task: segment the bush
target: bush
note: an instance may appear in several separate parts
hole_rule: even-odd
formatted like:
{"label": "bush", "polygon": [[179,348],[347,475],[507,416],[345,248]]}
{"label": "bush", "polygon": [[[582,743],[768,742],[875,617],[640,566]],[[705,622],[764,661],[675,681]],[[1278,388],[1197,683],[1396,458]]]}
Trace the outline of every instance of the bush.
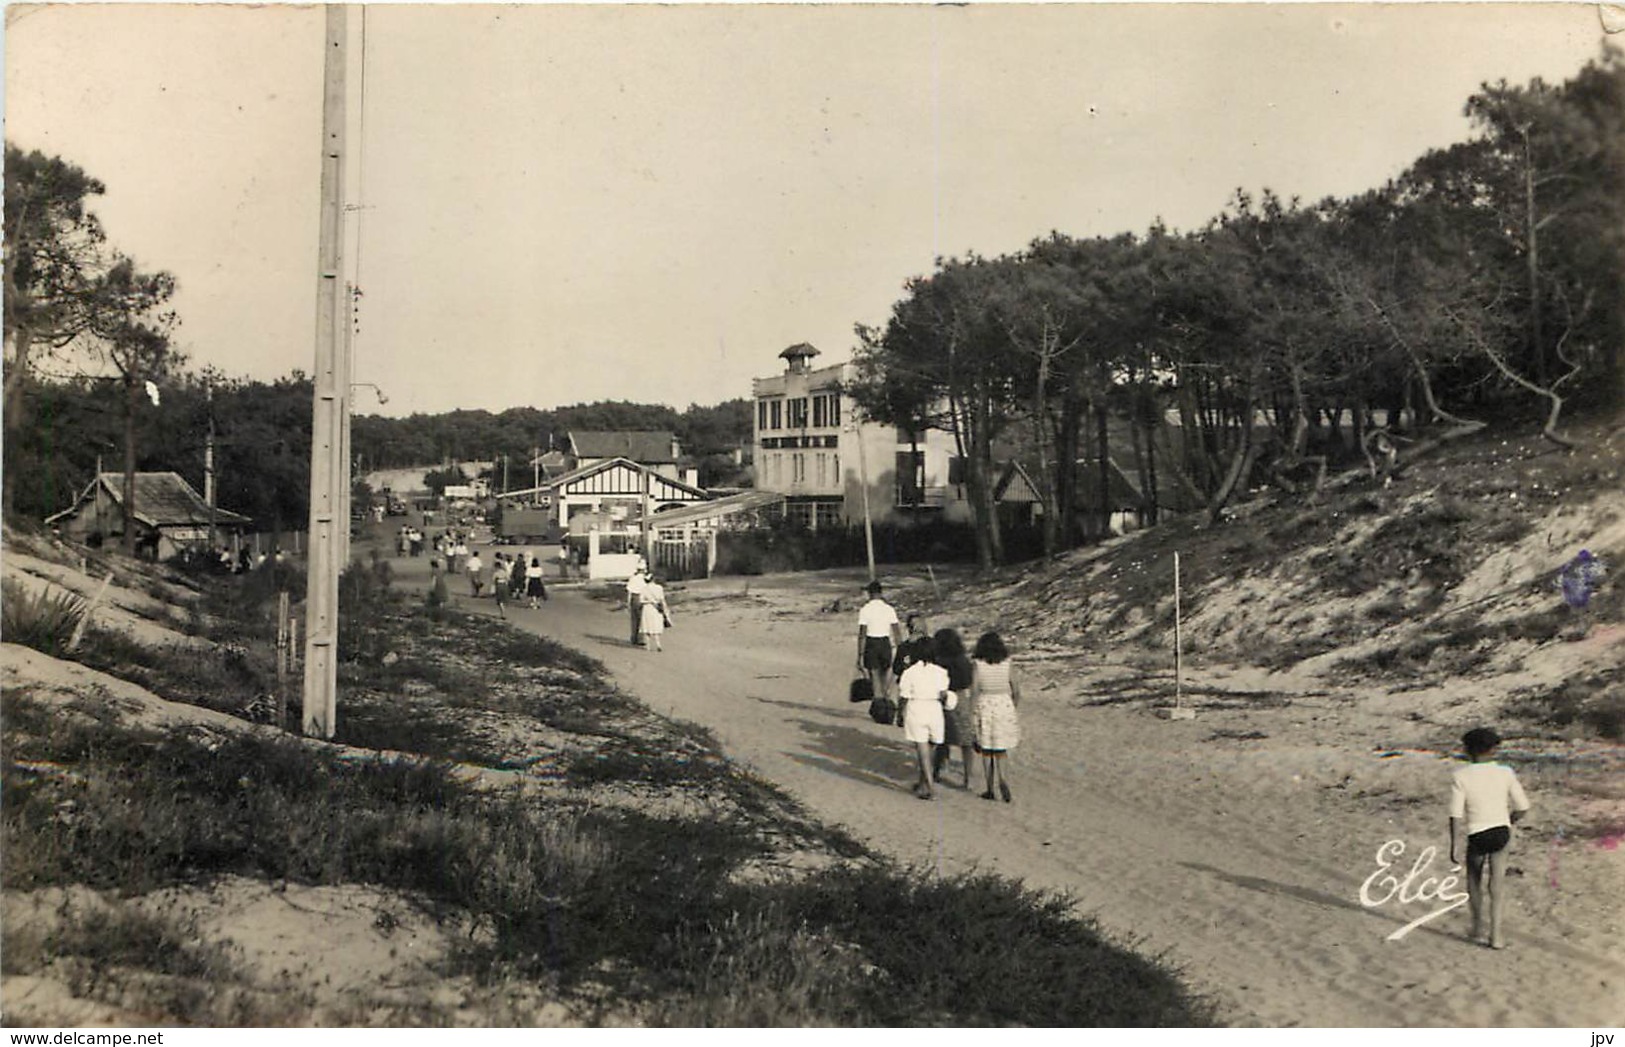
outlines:
{"label": "bush", "polygon": [[63,655],[87,611],[86,603],[72,592],[50,588],[32,592],[14,579],[6,579],[0,587],[0,636],[4,641],[29,646],[54,656]]}
{"label": "bush", "polygon": [[1625,669],[1614,668],[1575,678],[1549,691],[1525,690],[1509,704],[1508,712],[1514,716],[1530,718],[1540,723],[1558,727],[1579,726],[1596,735],[1616,742],[1625,740]]}
{"label": "bush", "polygon": [[374,550],[371,562],[366,565],[352,563],[341,572],[338,588],[338,605],[340,620],[338,635],[338,657],[343,661],[376,661],[387,652],[390,636],[385,619],[400,603],[399,596],[391,589],[392,567]]}
{"label": "bush", "polygon": [[[863,526],[821,528],[814,531],[786,521],[773,526],[747,531],[719,533],[715,575],[748,575],[859,566],[867,562],[867,543]],[[972,526],[932,520],[912,525],[884,524],[873,527],[876,562],[893,563],[928,562],[973,562],[976,558],[975,532]],[[1037,555],[1041,548],[1033,529],[1005,528],[1006,556],[1011,561]]]}

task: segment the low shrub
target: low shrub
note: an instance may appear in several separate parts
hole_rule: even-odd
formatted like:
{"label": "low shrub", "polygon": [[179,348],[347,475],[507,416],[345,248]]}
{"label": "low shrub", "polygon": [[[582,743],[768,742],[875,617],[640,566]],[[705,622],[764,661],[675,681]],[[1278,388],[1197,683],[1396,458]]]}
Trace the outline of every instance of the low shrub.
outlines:
{"label": "low shrub", "polygon": [[7,578],[0,585],[0,638],[7,642],[25,645],[55,656],[63,655],[86,614],[86,603],[74,593],[50,587],[39,590],[31,590],[13,579]]}
{"label": "low shrub", "polygon": [[1514,696],[1508,706],[1509,714],[1554,727],[1579,727],[1594,735],[1614,741],[1625,741],[1625,669],[1614,668],[1579,677],[1549,690],[1526,690]]}
{"label": "low shrub", "polygon": [[1092,922],[1074,916],[1068,897],[1029,890],[1016,881],[982,873],[940,878],[923,869],[900,872],[881,864],[839,868],[798,883],[759,891],[782,929],[804,929],[850,943],[874,973],[859,980],[855,989],[856,1010],[868,1022],[890,1026],[1015,1024],[1045,1027],[1203,1026],[1213,1021],[1209,1006],[1191,997],[1164,966],[1132,955],[1107,939]]}
{"label": "low shrub", "polygon": [[239,716],[275,688],[275,670],[269,655],[262,648],[231,642],[210,646],[175,644],[159,647],[143,644],[122,631],[90,625],[74,658],[84,664],[134,682],[165,698]]}

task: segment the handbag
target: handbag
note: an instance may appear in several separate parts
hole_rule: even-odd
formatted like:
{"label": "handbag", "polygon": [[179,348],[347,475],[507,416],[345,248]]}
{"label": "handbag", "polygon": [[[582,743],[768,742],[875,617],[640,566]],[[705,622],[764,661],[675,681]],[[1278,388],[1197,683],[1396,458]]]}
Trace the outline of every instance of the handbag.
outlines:
{"label": "handbag", "polygon": [[870,702],[869,715],[874,722],[887,725],[895,725],[897,721],[897,705],[889,698],[881,694]]}
{"label": "handbag", "polygon": [[849,701],[853,703],[867,702],[874,700],[873,682],[867,677],[859,677],[852,680],[849,686]]}

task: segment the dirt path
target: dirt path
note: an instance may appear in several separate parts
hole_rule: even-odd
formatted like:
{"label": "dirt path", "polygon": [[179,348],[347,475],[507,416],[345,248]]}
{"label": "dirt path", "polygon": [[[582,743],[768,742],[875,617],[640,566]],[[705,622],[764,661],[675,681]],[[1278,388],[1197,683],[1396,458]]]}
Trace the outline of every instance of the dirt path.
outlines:
{"label": "dirt path", "polygon": [[[1167,955],[1199,989],[1215,995],[1229,1023],[1273,1026],[1612,1026],[1625,1016],[1625,956],[1619,944],[1622,852],[1595,847],[1554,853],[1549,887],[1539,845],[1527,844],[1512,898],[1512,949],[1498,953],[1464,942],[1465,907],[1418,927],[1398,942],[1384,938],[1438,904],[1361,905],[1361,884],[1375,872],[1378,847],[1395,838],[1408,847],[1393,871],[1402,879],[1420,850],[1443,840],[1443,805],[1405,801],[1402,784],[1446,780],[1447,768],[1433,754],[1407,754],[1381,762],[1367,752],[1384,727],[1333,695],[1305,695],[1288,707],[1206,712],[1194,722],[1169,723],[1140,707],[1084,707],[1073,700],[1080,674],[1106,679],[1124,670],[1102,665],[1043,673],[1035,658],[1023,718],[1023,743],[1012,764],[1013,804],[990,803],[954,787],[961,779],[957,755],[935,802],[922,802],[909,793],[913,762],[896,730],[877,725],[843,699],[853,657],[854,614],[820,612],[836,596],[855,596],[827,580],[721,579],[686,585],[673,596],[675,624],[658,655],[628,645],[626,613],[577,589],[560,588],[541,610],[509,609],[510,619],[602,659],[616,680],[657,711],[711,727],[732,758],[784,787],[816,813],[902,860],[949,872],[981,868],[1073,894],[1080,910],[1144,953]],[[1440,855],[1431,874],[1445,875]]]}

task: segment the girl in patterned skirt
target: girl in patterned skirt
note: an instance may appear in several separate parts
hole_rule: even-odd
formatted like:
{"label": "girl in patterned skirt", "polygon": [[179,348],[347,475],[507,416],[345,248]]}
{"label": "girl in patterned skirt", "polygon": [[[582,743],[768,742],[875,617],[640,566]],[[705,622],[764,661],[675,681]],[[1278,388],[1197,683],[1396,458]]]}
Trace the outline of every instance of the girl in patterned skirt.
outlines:
{"label": "girl in patterned skirt", "polygon": [[979,637],[973,652],[974,677],[971,690],[975,712],[977,743],[983,755],[985,789],[981,797],[993,801],[996,781],[999,794],[1006,803],[1013,801],[1005,773],[1008,752],[1019,743],[1020,731],[1017,707],[1020,700],[1020,688],[1007,648],[997,633],[989,631]]}

